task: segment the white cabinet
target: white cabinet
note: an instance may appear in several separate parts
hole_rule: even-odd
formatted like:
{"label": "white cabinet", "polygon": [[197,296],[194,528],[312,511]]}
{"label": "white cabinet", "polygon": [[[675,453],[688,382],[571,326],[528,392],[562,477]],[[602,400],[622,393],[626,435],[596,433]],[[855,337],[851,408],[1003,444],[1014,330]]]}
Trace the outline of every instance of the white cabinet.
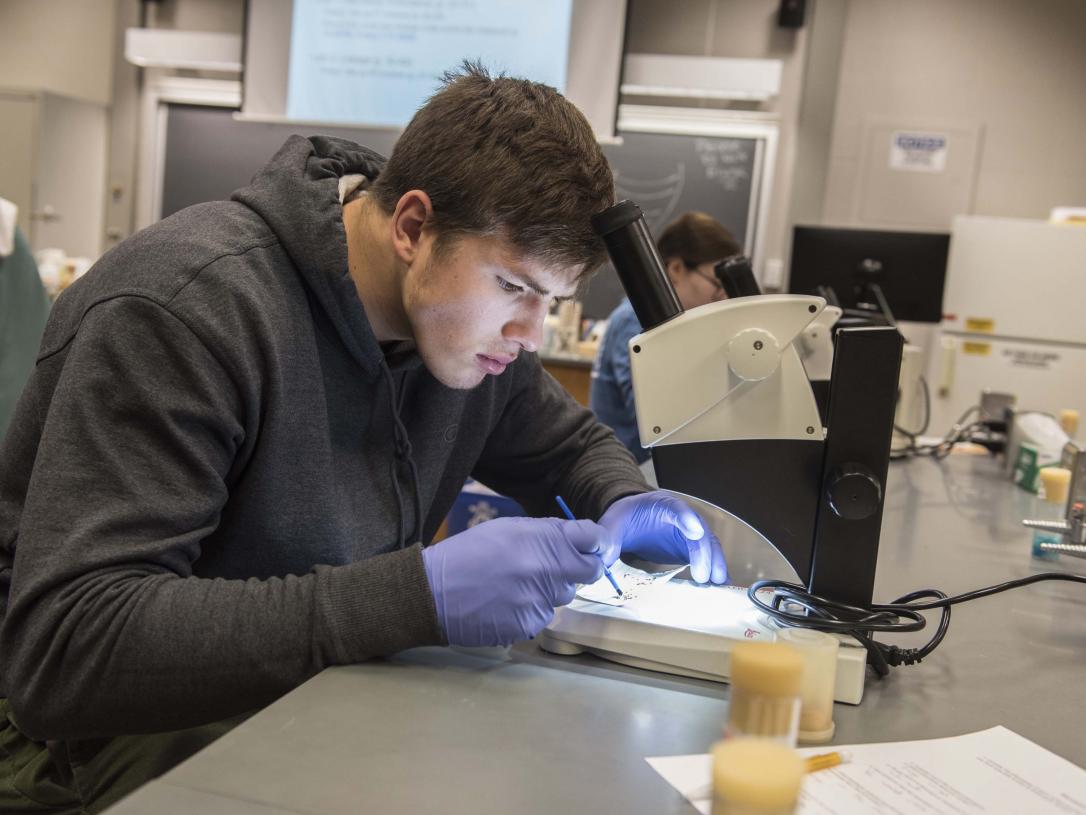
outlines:
{"label": "white cabinet", "polygon": [[40,91],[0,89],[0,195],[19,206],[19,224],[27,235],[33,249],[60,248],[68,255],[97,258],[102,248],[105,206],[108,117],[106,106]]}
{"label": "white cabinet", "polygon": [[1068,408],[1086,412],[1086,315],[1082,291],[1086,276],[1086,228],[1032,220],[983,216],[960,216],[954,219],[943,304],[944,318],[929,366],[932,407],[930,433],[943,434],[963,411],[979,402],[981,391],[987,389],[1015,394],[1018,410],[1038,410],[1053,413]]}

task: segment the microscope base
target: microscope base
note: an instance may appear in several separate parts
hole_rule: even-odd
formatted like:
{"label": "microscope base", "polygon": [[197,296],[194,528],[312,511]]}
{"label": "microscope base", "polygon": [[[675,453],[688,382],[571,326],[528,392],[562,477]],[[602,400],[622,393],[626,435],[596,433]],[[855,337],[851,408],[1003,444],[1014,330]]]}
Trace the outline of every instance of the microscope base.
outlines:
{"label": "microscope base", "polygon": [[[731,649],[739,642],[775,641],[779,628],[747,600],[745,590],[734,587],[704,587],[676,580],[649,598],[639,598],[624,606],[610,606],[578,599],[558,610],[552,623],[541,635],[539,642],[543,650],[563,656],[587,652],[614,662],[648,670],[721,682],[729,682]],[[834,697],[839,702],[858,705],[862,700],[866,667],[866,650],[852,639],[846,637],[839,648]]]}

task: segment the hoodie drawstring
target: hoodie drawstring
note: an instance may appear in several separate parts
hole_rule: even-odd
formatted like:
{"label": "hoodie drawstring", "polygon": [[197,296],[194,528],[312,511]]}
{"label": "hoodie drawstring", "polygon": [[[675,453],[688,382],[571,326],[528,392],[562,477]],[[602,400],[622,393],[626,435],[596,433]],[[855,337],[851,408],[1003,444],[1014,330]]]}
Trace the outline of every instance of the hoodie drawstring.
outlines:
{"label": "hoodie drawstring", "polygon": [[400,415],[403,405],[403,393],[397,402],[395,382],[387,364],[382,364],[381,368],[385,376],[388,387],[390,407],[394,424],[395,456],[390,468],[392,484],[397,503],[398,517],[398,548],[403,549],[406,545],[403,496],[400,488],[397,462],[406,461],[411,476],[414,499],[417,542],[421,545],[423,526],[421,491],[417,467],[412,456],[412,447],[407,430]]}

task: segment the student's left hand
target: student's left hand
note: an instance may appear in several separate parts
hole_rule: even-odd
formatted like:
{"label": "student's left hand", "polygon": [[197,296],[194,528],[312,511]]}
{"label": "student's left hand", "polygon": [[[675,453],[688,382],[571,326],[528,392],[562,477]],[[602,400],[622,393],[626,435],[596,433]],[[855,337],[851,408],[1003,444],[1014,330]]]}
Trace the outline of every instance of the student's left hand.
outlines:
{"label": "student's left hand", "polygon": [[623,497],[611,505],[600,519],[599,524],[609,531],[617,545],[611,548],[614,560],[622,553],[631,553],[642,559],[656,563],[690,563],[692,578],[699,583],[711,582],[722,585],[727,579],[727,571],[723,552],[719,541],[693,509],[680,499],[662,490],[648,493]]}

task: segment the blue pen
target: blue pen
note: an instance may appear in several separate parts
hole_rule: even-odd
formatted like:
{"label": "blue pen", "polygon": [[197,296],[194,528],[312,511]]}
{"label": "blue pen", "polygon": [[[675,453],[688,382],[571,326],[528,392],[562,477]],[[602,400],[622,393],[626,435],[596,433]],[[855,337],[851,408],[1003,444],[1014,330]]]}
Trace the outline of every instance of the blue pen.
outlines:
{"label": "blue pen", "polygon": [[[617,582],[606,565],[603,566],[603,573],[613,587],[619,597],[624,599],[624,595]],[[561,496],[556,496],[556,501],[568,519],[572,521],[576,520],[575,516]]]}

